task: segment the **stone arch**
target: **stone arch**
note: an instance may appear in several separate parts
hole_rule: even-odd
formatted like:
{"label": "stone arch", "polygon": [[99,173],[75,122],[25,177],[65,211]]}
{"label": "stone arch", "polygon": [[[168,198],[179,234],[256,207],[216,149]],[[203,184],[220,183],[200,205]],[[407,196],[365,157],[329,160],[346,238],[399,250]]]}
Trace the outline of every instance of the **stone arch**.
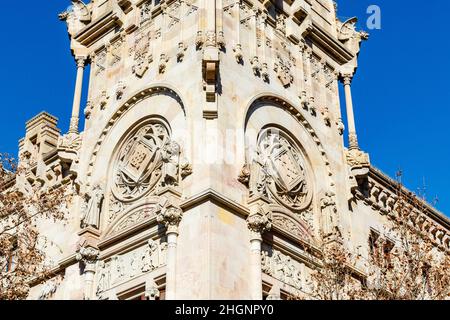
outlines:
{"label": "stone arch", "polygon": [[[155,96],[165,96],[171,98],[178,105],[181,110],[184,120],[187,118],[187,114],[185,106],[179,94],[172,88],[166,85],[153,85],[150,87],[132,94],[130,98],[118,108],[110,118],[97,140],[97,142],[92,152],[88,166],[87,174],[88,178],[88,182],[87,186],[91,185],[93,170],[104,143],[115,127],[133,108],[135,106],[146,100]],[[153,115],[158,115],[158,113],[154,111]]]}
{"label": "stone arch", "polygon": [[[185,141],[187,135],[188,127],[184,105],[176,92],[166,87],[153,87],[141,91],[132,97],[118,109],[111,118],[100,135],[94,149],[89,164],[87,189],[90,185],[99,184],[105,187],[105,201],[102,209],[101,230],[111,233],[112,228],[122,219],[126,219],[125,215],[133,214],[135,207],[145,204],[148,199],[147,192],[128,202],[121,201],[113,210],[111,200],[112,190],[112,168],[116,163],[117,154],[124,145],[127,139],[143,127],[156,122],[163,125],[167,130],[171,141],[175,141],[181,148],[183,156],[189,155],[189,151],[184,148],[190,144]],[[136,211],[136,215],[142,214]]]}
{"label": "stone arch", "polygon": [[[310,169],[312,175],[313,199],[310,208],[310,216],[305,219],[304,212],[289,212],[292,210],[277,210],[277,216],[283,215],[288,221],[286,223],[290,225],[300,233],[309,230],[309,235],[313,233],[316,237],[319,229],[315,226],[322,226],[322,221],[320,203],[322,195],[329,191],[335,192],[335,186],[328,156],[316,132],[302,113],[294,105],[279,97],[274,96],[261,95],[252,99],[248,107],[243,121],[246,152],[245,150],[246,164],[251,159],[251,155],[256,151],[260,132],[270,127],[276,128],[288,134],[301,150]],[[310,220],[307,228],[305,230],[306,220]]]}
{"label": "stone arch", "polygon": [[291,115],[307,132],[316,145],[316,149],[320,152],[323,164],[326,166],[328,176],[334,176],[330,166],[329,158],[323,146],[323,145],[314,129],[302,113],[302,111],[297,108],[294,103],[276,94],[270,93],[261,93],[250,99],[245,110],[244,117],[240,127],[247,130],[249,120],[255,110],[265,105],[268,105],[276,107]]}
{"label": "stone arch", "polygon": [[271,205],[272,214],[272,218],[273,228],[278,231],[285,234],[288,237],[308,243],[314,243],[314,232],[308,224],[297,217],[290,211],[285,209],[278,206]]}

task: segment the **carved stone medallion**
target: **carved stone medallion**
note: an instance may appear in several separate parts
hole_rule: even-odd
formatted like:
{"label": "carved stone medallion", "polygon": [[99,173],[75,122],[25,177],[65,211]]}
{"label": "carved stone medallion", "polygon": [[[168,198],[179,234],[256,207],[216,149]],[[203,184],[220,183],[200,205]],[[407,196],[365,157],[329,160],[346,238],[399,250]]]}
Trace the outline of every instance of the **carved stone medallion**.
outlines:
{"label": "carved stone medallion", "polygon": [[297,211],[305,210],[311,204],[312,196],[312,188],[306,167],[304,158],[298,147],[280,131],[275,129],[264,131],[261,137],[258,148],[258,159],[262,180],[256,183],[259,190],[266,189],[269,197],[273,197],[278,203],[292,210]]}
{"label": "carved stone medallion", "polygon": [[123,202],[136,200],[155,187],[162,175],[163,157],[162,151],[167,145],[171,143],[168,130],[162,123],[155,122],[146,125],[142,127],[128,138],[119,153],[113,171],[113,182],[112,191],[115,197]]}

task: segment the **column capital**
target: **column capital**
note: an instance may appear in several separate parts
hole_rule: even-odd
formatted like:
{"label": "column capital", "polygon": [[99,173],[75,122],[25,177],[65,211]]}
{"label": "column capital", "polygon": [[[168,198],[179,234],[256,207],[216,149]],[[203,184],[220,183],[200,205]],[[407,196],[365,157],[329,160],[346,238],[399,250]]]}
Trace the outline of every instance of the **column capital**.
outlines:
{"label": "column capital", "polygon": [[162,197],[160,202],[158,204],[155,211],[156,215],[157,222],[165,225],[167,229],[167,233],[178,233],[178,227],[182,219],[183,213],[182,209],[175,205],[170,202],[166,197]]}
{"label": "column capital", "polygon": [[353,78],[353,74],[349,73],[345,73],[341,74],[341,80],[344,85],[351,85]]}
{"label": "column capital", "polygon": [[84,68],[86,64],[87,58],[86,56],[76,56],[75,59],[76,65],[77,63],[77,68]]}
{"label": "column capital", "polygon": [[261,235],[265,232],[270,230],[272,226],[272,212],[269,205],[266,201],[258,200],[250,204],[250,213],[247,219],[247,226],[250,231],[252,236],[252,240],[256,240],[261,238]]}
{"label": "column capital", "polygon": [[100,252],[98,248],[94,246],[90,245],[86,243],[82,243],[84,244],[80,245],[77,251],[76,256],[76,260],[84,264],[85,268],[85,272],[95,272],[95,265],[98,259]]}

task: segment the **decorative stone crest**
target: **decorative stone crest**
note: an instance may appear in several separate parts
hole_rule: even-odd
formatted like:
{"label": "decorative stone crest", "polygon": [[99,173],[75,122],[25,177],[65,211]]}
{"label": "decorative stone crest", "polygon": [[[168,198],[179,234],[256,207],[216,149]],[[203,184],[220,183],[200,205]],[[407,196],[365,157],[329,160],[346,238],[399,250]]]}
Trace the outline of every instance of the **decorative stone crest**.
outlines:
{"label": "decorative stone crest", "polygon": [[122,50],[124,42],[124,41],[121,36],[120,38],[115,41],[109,45],[108,49],[109,57],[109,66],[112,67],[116,65],[121,61],[122,57]]}
{"label": "decorative stone crest", "polygon": [[134,64],[132,68],[133,73],[139,78],[143,77],[153,60],[153,57],[150,51],[149,46],[150,48],[151,35],[149,31],[147,31],[136,36],[134,47],[133,49],[134,53]]}
{"label": "decorative stone crest", "polygon": [[[310,206],[312,198],[312,189],[310,180],[306,168],[306,163],[302,154],[298,148],[278,129],[269,129],[263,133],[251,168],[250,182],[249,185],[251,195],[255,195],[260,194],[273,199],[281,205],[295,211],[300,211],[304,210]],[[240,179],[244,182],[244,176]]]}
{"label": "decorative stone crest", "polygon": [[[126,202],[137,200],[145,194],[153,190],[157,187],[177,186],[182,175],[187,175],[186,169],[189,169],[189,165],[180,160],[180,146],[174,141],[170,139],[169,132],[165,125],[159,122],[152,122],[145,125],[139,129],[126,140],[119,153],[113,171],[113,183],[112,192],[117,199]],[[184,171],[180,173],[180,161],[183,166]]]}
{"label": "decorative stone crest", "polygon": [[276,73],[278,78],[284,87],[286,87],[290,86],[293,82],[294,78],[291,72],[293,66],[290,60],[288,59],[284,59],[279,52],[276,56],[276,61],[274,65],[274,70]]}

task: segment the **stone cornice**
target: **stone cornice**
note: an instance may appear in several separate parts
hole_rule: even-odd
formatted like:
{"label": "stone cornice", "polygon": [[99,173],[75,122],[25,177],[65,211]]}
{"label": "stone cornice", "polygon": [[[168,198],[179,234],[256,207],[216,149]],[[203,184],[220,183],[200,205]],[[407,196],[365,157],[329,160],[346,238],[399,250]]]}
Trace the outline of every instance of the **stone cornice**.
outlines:
{"label": "stone cornice", "polygon": [[315,22],[312,22],[312,27],[306,37],[311,39],[313,42],[315,44],[322,48],[325,52],[329,53],[332,58],[341,65],[345,64],[349,62],[354,58],[354,54],[350,52],[347,48],[328,32],[326,31]]}
{"label": "stone cornice", "polygon": [[248,216],[250,212],[247,207],[232,200],[224,196],[217,191],[213,189],[209,188],[183,201],[179,206],[185,211],[191,208],[207,201],[210,201],[214,203],[226,206],[227,208],[244,217]]}
{"label": "stone cornice", "polygon": [[104,14],[94,21],[92,22],[75,35],[74,40],[84,46],[89,47],[100,38],[102,37],[115,27],[122,24],[120,20],[119,16],[114,10],[110,10],[110,11]]}
{"label": "stone cornice", "polygon": [[[405,223],[423,237],[428,239],[441,250],[450,252],[450,224],[449,219],[424,201],[419,201],[409,214],[408,219]],[[363,192],[357,190],[354,195],[356,199],[362,201],[365,205],[369,206],[376,211],[392,220],[398,219],[396,208],[398,196],[398,184],[393,180],[375,168],[371,167],[369,173],[369,179],[368,190]],[[402,187],[401,191],[406,198],[411,199],[416,198],[412,192]]]}
{"label": "stone cornice", "polygon": [[[432,206],[428,203],[424,201],[421,202],[426,210],[425,214],[445,228],[450,232],[450,219],[441,212]],[[395,191],[398,186],[397,182],[378,169],[372,166],[369,173],[369,177],[375,180],[392,191]],[[411,191],[403,187],[405,194],[410,194]]]}

